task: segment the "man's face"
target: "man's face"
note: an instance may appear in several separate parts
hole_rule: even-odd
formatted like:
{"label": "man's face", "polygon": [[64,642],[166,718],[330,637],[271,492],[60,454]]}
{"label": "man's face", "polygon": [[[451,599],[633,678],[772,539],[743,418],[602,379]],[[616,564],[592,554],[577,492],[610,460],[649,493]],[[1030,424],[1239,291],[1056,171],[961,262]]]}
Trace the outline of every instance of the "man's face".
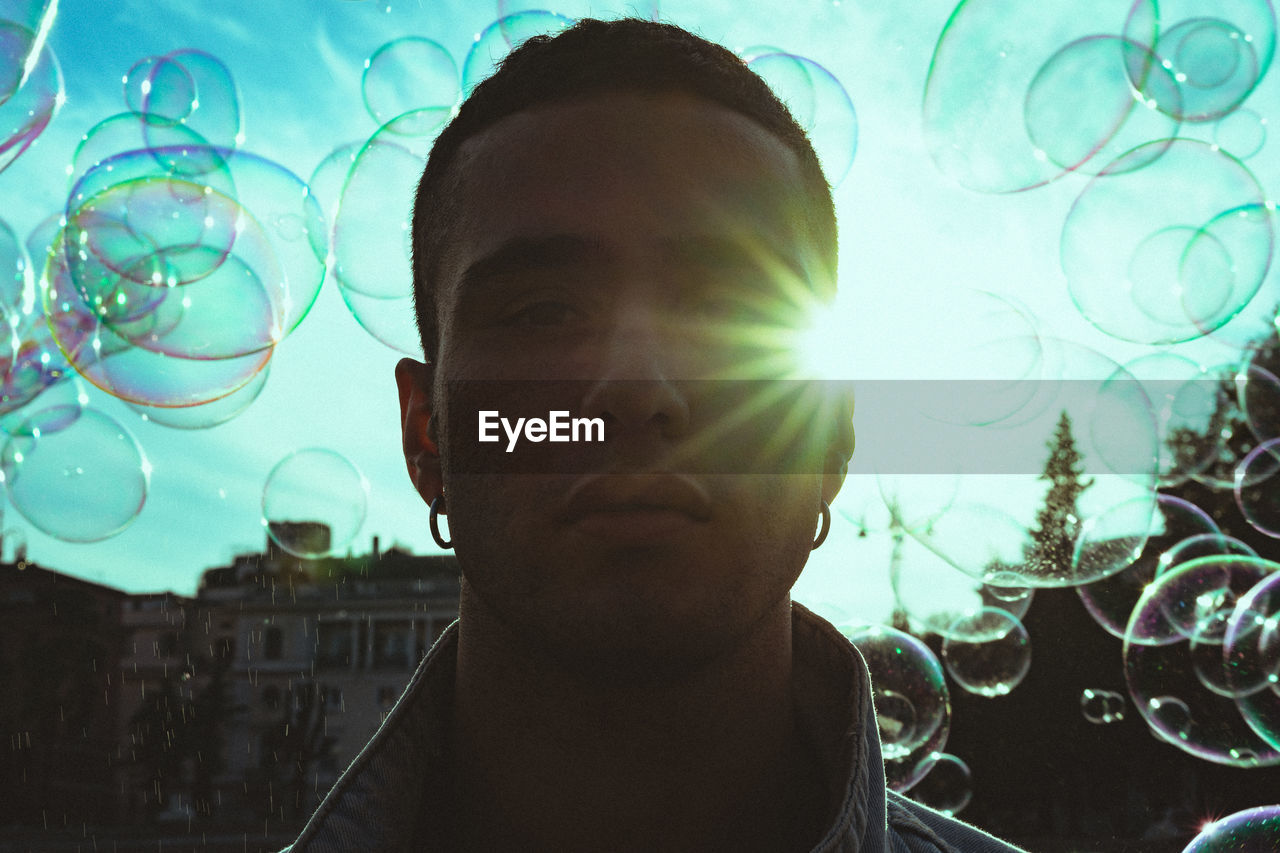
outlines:
{"label": "man's face", "polygon": [[[546,106],[509,116],[464,144],[454,165],[460,179],[459,214],[439,268],[440,356],[431,381],[450,531],[470,593],[518,634],[584,666],[688,667],[726,650],[770,608],[784,602],[808,555],[823,497],[831,500],[839,480],[819,473],[729,473],[697,463],[711,457],[758,453],[778,433],[777,410],[758,412],[723,439],[724,398],[734,398],[731,382],[781,371],[760,321],[798,311],[797,293],[811,294],[822,264],[803,214],[806,202],[797,158],[781,141],[749,119],[712,102],[681,94],[608,94]],[[602,445],[558,445],[576,463],[558,470],[495,473],[477,460],[476,392],[481,406],[505,416],[568,408],[571,415],[602,418],[607,441]],[[488,444],[486,460],[504,457]]]}

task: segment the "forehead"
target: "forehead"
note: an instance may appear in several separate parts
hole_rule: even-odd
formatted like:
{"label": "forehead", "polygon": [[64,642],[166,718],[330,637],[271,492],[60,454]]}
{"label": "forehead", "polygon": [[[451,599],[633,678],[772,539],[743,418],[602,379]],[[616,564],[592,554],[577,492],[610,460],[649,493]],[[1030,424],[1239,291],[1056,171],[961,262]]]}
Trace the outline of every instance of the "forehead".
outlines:
{"label": "forehead", "polygon": [[[789,255],[816,253],[805,213],[806,197],[798,157],[780,139],[748,117],[712,101],[681,93],[609,93],[543,106],[508,116],[463,144],[453,167],[457,172],[456,220],[441,265],[443,291],[456,284],[460,271],[511,240],[564,236],[580,237],[617,253],[620,258],[637,258],[670,241],[711,238]],[[807,265],[804,258],[787,258],[799,266]]]}

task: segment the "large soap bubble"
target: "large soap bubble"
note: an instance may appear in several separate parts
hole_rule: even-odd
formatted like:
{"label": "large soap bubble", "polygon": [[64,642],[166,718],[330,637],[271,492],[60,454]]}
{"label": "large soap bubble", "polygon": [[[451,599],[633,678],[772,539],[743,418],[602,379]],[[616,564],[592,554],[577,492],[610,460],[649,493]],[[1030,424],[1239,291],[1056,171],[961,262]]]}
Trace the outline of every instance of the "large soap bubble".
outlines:
{"label": "large soap bubble", "polygon": [[801,56],[784,53],[773,53],[754,57],[748,63],[750,68],[765,79],[778,97],[786,103],[797,122],[807,133],[823,168],[824,175],[832,186],[838,186],[848,173],[856,152],[858,136],[858,123],[855,108],[845,88],[831,72],[814,61]]}
{"label": "large soap bubble", "polygon": [[1156,511],[1149,516],[1150,522],[1133,562],[1121,571],[1103,579],[1077,587],[1077,592],[1089,613],[1103,628],[1116,637],[1123,638],[1133,609],[1145,589],[1155,578],[1163,565],[1167,550],[1191,537],[1205,535],[1216,541],[1220,538],[1218,526],[1206,512],[1185,500],[1169,495],[1159,494],[1157,498]]}
{"label": "large soap bubble", "polygon": [[35,527],[55,538],[79,543],[100,541],[120,533],[136,519],[146,501],[151,467],[132,433],[97,409],[83,409],[78,406],[61,406],[35,413],[7,441],[0,456],[6,489],[13,506]]}

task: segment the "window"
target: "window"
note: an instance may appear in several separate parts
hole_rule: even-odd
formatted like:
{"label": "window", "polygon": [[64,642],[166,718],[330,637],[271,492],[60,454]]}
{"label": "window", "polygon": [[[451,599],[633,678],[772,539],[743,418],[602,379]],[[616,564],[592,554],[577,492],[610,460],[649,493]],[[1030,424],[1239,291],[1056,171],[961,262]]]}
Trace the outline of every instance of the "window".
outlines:
{"label": "window", "polygon": [[388,621],[373,623],[373,652],[372,667],[376,669],[402,669],[409,666],[412,634],[410,622],[405,621]]}
{"label": "window", "polygon": [[316,664],[317,668],[347,668],[351,667],[353,648],[351,622],[326,622],[319,624],[317,632],[317,641]]}
{"label": "window", "polygon": [[280,703],[280,690],[274,685],[268,685],[263,690],[261,695],[264,706],[269,710],[278,710]]}
{"label": "window", "polygon": [[264,632],[264,658],[270,660],[277,660],[281,658],[283,647],[283,637],[280,628],[276,626],[267,626]]}

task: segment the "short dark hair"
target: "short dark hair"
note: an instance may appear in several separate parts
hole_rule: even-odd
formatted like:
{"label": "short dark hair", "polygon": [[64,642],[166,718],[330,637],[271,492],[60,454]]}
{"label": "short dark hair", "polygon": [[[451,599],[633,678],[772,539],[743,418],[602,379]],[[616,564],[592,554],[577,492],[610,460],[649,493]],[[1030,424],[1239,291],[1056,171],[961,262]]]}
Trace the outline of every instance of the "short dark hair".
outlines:
{"label": "short dark hair", "polygon": [[434,277],[455,215],[460,180],[450,169],[463,142],[507,116],[538,105],[612,91],[679,92],[707,98],[756,121],[797,154],[808,199],[808,216],[832,285],[836,275],[837,231],[831,190],[806,133],[766,83],[732,52],[673,25],[631,18],[608,21],[585,19],[555,35],[530,37],[508,55],[493,75],[478,84],[434,143],[415,195],[412,222],[412,258],[415,316],[426,359],[436,360],[439,336]]}

